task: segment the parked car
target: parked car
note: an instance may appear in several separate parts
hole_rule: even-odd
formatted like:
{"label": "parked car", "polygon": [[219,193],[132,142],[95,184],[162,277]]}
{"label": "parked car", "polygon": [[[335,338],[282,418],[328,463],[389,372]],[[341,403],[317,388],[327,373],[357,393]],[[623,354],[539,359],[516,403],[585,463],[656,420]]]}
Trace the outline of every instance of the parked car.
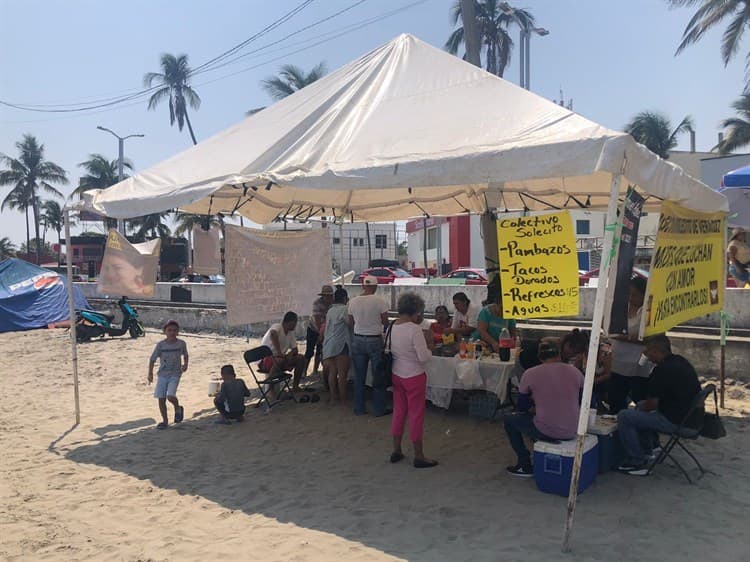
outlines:
{"label": "parked car", "polygon": [[[581,274],[579,273],[579,286],[598,287],[599,267],[588,272]],[[644,279],[648,279],[649,273],[647,270],[640,268],[633,268],[633,275]]]}
{"label": "parked car", "polygon": [[383,267],[377,267],[364,270],[355,278],[354,283],[361,283],[365,276],[371,275],[377,278],[379,284],[392,284],[395,278],[413,278],[413,276],[401,268]]}
{"label": "parked car", "polygon": [[464,279],[466,285],[488,285],[488,279],[486,271],[487,270],[475,268],[459,268],[441,277],[445,279]]}

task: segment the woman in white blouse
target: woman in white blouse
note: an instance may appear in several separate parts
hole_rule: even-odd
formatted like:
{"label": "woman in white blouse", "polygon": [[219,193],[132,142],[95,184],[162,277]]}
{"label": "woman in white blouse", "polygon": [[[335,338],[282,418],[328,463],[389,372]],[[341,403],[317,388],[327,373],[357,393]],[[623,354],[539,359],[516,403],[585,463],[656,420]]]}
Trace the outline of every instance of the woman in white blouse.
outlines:
{"label": "woman in white blouse", "polygon": [[419,468],[429,468],[438,465],[437,461],[426,458],[423,451],[423,427],[425,412],[426,390],[427,377],[425,371],[425,366],[431,359],[431,352],[421,326],[421,320],[425,306],[424,300],[415,293],[403,293],[398,300],[398,318],[392,326],[390,346],[393,359],[393,415],[391,432],[393,437],[393,451],[389,461],[396,463],[404,458],[402,451],[402,440],[407,417],[409,421],[409,435],[414,447],[414,467]]}

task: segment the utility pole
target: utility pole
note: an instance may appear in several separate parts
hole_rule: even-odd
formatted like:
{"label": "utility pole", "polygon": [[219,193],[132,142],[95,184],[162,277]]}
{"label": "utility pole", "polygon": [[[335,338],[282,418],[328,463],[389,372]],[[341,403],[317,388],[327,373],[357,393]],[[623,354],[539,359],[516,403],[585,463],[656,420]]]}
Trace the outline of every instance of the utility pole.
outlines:
{"label": "utility pole", "polygon": [[[110,129],[101,126],[97,126],[97,129],[110,133],[118,139],[118,183],[124,181],[124,141],[129,138],[134,137],[139,137],[141,138],[145,136],[144,134],[133,134],[122,137],[123,136],[118,135]],[[117,219],[117,230],[125,236],[125,223],[123,219]]]}

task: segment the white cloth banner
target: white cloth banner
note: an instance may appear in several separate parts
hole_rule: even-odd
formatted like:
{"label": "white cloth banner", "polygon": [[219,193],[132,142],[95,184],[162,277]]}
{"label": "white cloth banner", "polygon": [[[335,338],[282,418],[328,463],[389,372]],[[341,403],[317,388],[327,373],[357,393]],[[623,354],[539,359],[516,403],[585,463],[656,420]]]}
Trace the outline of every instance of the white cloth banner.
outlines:
{"label": "white cloth banner", "polygon": [[112,228],[109,231],[97,288],[98,294],[119,295],[134,297],[153,296],[157,279],[161,240],[157,239],[137,244],[132,244],[121,234]]}
{"label": "white cloth banner", "polygon": [[211,228],[207,231],[203,230],[200,226],[195,225],[192,230],[193,256],[192,268],[194,273],[205,275],[215,275],[221,273],[221,257],[220,248],[219,229],[215,228]]}
{"label": "white cloth banner", "polygon": [[268,232],[235,226],[227,224],[225,252],[227,323],[232,326],[269,321],[280,321],[286,311],[293,311],[302,316],[311,314],[313,301],[317,298],[322,285],[331,282],[331,257],[329,236],[326,229],[301,232]]}

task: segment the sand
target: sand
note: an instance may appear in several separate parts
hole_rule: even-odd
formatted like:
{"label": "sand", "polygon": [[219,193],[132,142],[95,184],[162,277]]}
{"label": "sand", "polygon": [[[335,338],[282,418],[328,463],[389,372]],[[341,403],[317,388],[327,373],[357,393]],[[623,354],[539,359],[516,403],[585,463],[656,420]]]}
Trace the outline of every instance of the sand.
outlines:
{"label": "sand", "polygon": [[192,361],[178,392],[186,411],[186,421],[161,432],[154,429],[157,408],[146,380],[148,355],[161,335],[151,332],[139,340],[109,339],[80,345],[81,424],[75,428],[69,342],[64,329],[0,334],[2,401],[0,409],[0,560],[260,560],[264,561],[475,560],[750,560],[749,513],[750,389],[732,384],[724,417],[729,436],[721,441],[699,440],[693,447],[714,474],[691,486],[670,466],[645,479],[607,472],[580,497],[571,555],[559,554],[567,500],[538,492],[532,480],[512,478],[503,469],[513,458],[500,424],[470,419],[465,414],[428,410],[425,441],[428,454],[440,460],[439,468],[418,471],[407,462],[389,465],[389,418],[354,417],[348,410],[326,404],[284,404],[266,416],[261,409],[251,409],[245,423],[218,427],[207,390],[209,375],[224,363],[234,363],[239,373],[246,374],[240,353],[252,345],[240,338],[185,335]]}

